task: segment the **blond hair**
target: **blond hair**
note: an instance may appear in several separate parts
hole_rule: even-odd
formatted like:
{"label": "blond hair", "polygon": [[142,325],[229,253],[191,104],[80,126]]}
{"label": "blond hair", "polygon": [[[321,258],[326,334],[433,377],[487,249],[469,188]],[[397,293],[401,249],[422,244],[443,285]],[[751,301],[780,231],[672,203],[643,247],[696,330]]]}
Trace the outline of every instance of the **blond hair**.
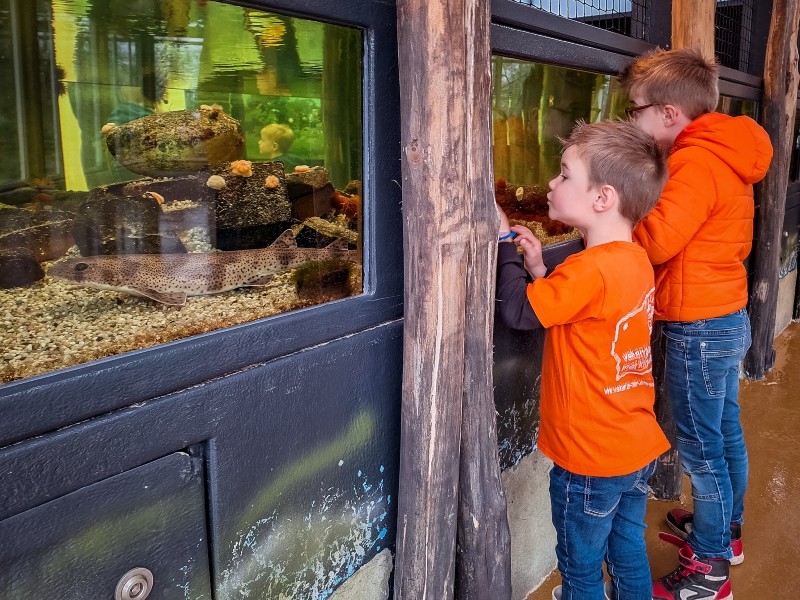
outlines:
{"label": "blond hair", "polygon": [[292,145],[294,138],[293,131],[288,125],[274,123],[266,126],[260,132],[262,137],[265,137],[275,142],[278,148],[281,153],[286,153]]}
{"label": "blond hair", "polygon": [[715,110],[719,99],[718,80],[718,66],[714,60],[706,59],[700,51],[690,48],[674,50],[659,49],[638,58],[621,72],[618,78],[621,85],[627,92],[630,97],[641,96],[646,103],[669,104],[680,107],[686,116],[693,120],[705,113]]}
{"label": "blond hair", "polygon": [[574,146],[578,156],[586,166],[590,187],[606,185],[612,186],[618,194],[620,214],[634,224],[644,218],[657,203],[662,189],[668,178],[668,173],[664,154],[653,137],[630,121],[607,121],[589,124],[579,120],[569,137],[561,140],[564,149]]}

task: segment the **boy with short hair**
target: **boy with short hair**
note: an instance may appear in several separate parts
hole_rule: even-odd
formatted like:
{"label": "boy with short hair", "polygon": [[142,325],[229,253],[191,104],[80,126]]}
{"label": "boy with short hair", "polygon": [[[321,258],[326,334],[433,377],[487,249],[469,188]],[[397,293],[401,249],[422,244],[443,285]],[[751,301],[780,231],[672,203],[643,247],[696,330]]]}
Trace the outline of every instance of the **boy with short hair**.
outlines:
{"label": "boy with short hair", "polygon": [[298,166],[303,163],[303,159],[296,155],[289,152],[294,140],[294,132],[289,126],[284,124],[272,123],[262,128],[260,133],[259,146],[259,152],[273,161],[278,161],[283,163],[285,172],[292,172]]}
{"label": "boy with short hair", "polygon": [[680,547],[678,569],[654,583],[654,598],[672,600],[725,600],[732,598],[728,559],[735,565],[743,560],[741,531],[748,467],[748,459],[739,417],[738,390],[739,365],[750,345],[750,325],[746,309],[748,299],[747,274],[742,262],[750,253],[753,235],[753,184],[764,178],[772,157],[772,148],[767,133],[748,116],[732,117],[714,112],[719,97],[717,65],[694,49],[653,52],[636,60],[620,74],[620,81],[635,105],[626,110],[632,121],[654,137],[668,152],[669,179],[654,210],[635,229],[634,238],[646,251],[656,271],[656,318],[662,321],[666,344],[665,389],[677,427],[677,442],[683,468],[691,476],[694,514],[677,508],[667,514],[667,523],[680,537],[661,535]]}
{"label": "boy with short hair", "polygon": [[[555,463],[549,477],[552,517],[557,533],[556,553],[563,584],[554,590],[553,599],[601,600],[604,596],[602,564],[606,561],[612,580],[605,593],[621,600],[650,600],[652,585],[644,538],[647,482],[654,469],[656,458],[670,447],[653,413],[654,387],[651,371],[650,337],[653,315],[654,274],[646,254],[631,238],[634,225],[654,207],[667,175],[663,155],[653,138],[628,122],[579,123],[564,144],[560,175],[549,182],[549,216],[579,229],[586,247],[549,272],[544,264],[540,243],[526,227],[510,227],[502,210],[498,253],[497,310],[508,326],[521,329],[547,328],[542,369],[539,449]],[[521,246],[524,256],[518,253],[511,241]]]}

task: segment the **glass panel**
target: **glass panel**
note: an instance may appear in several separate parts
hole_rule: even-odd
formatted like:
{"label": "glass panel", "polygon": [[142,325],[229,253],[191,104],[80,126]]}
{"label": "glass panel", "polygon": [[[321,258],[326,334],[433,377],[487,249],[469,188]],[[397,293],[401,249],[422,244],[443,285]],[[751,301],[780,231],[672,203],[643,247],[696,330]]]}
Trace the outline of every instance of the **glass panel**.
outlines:
{"label": "glass panel", "polygon": [[623,116],[628,98],[618,85],[616,77],[498,56],[493,56],[493,150],[496,199],[508,216],[511,223],[527,225],[545,245],[578,237],[578,232],[560,222],[549,219],[546,196],[549,180],[557,175],[560,168],[561,146],[558,137],[567,137],[578,119],[592,122]]}
{"label": "glass panel", "polygon": [[732,116],[747,116],[755,120],[759,119],[757,115],[758,104],[756,101],[721,95],[715,111]]}
{"label": "glass panel", "polygon": [[3,100],[0,175],[0,314],[3,319],[0,383],[360,293],[362,289],[361,257],[362,99],[362,31],[215,1],[133,2],[126,0],[0,0],[0,94]]}

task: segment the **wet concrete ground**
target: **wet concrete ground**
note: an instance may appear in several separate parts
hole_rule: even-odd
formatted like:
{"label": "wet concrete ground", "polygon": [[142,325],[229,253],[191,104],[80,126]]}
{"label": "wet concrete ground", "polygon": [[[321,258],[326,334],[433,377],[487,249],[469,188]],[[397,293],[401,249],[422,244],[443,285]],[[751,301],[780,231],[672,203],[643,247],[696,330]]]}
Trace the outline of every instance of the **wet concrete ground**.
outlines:
{"label": "wet concrete ground", "polygon": [[[800,584],[797,580],[800,575],[800,323],[791,323],[775,342],[777,354],[776,363],[764,380],[755,382],[742,381],[740,395],[743,422],[750,463],[750,473],[743,530],[744,563],[730,568],[735,600],[795,600],[800,598]],[[684,490],[679,502],[650,501],[648,505],[647,547],[653,576],[658,577],[670,572],[677,564],[677,548],[658,539],[658,530],[669,531],[663,520],[667,511],[678,506],[691,510],[691,491],[688,478],[684,478]],[[550,600],[552,588],[560,583],[560,576],[555,572],[526,600]]]}

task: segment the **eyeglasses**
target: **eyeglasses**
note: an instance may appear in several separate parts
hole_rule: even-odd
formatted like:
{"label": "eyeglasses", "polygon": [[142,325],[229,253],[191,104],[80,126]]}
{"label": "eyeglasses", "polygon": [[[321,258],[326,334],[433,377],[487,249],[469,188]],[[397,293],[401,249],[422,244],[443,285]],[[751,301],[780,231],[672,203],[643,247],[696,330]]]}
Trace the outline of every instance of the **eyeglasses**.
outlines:
{"label": "eyeglasses", "polygon": [[660,103],[649,103],[651,104],[640,105],[636,105],[629,107],[625,107],[624,111],[627,117],[631,119],[636,119],[636,112],[655,106],[660,106]]}

